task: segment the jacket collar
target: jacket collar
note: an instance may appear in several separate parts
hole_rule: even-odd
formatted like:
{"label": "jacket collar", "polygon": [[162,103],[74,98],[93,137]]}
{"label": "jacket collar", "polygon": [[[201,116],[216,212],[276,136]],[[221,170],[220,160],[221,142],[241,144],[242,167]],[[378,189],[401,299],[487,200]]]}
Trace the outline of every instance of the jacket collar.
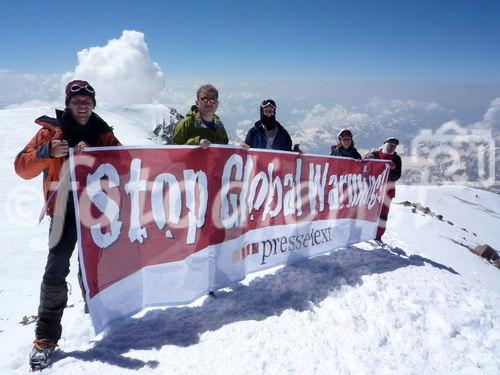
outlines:
{"label": "jacket collar", "polygon": [[[200,128],[208,128],[205,124],[200,115],[198,111],[198,110],[195,109],[187,114],[186,117],[192,117],[194,122],[195,127]],[[215,126],[214,130],[219,129],[217,128],[223,127],[223,124],[219,117],[215,114],[214,115],[214,122]]]}

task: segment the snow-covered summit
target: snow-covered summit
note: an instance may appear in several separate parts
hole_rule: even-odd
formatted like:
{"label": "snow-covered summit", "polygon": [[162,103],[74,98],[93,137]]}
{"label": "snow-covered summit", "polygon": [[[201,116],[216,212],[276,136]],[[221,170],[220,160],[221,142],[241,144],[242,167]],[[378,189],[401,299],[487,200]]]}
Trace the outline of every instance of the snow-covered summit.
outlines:
{"label": "snow-covered summit", "polygon": [[[500,250],[500,196],[480,190],[458,187],[398,186],[389,219],[386,246],[362,243],[299,263],[253,275],[237,286],[218,292],[218,299],[202,298],[189,306],[145,311],[135,318],[116,323],[102,335],[95,337],[89,317],[85,315],[76,277],[77,261],[74,255],[69,280],[73,290],[63,320],[63,336],[55,363],[43,373],[52,374],[83,373],[88,374],[165,373],[184,374],[276,374],[289,373],[312,374],[496,374],[500,373],[500,271],[468,249],[486,243]],[[36,221],[42,205],[41,178],[25,181],[16,176],[12,167],[15,156],[39,128],[32,120],[43,114],[49,114],[50,106],[36,106],[0,110],[0,162],[1,228],[2,262],[0,266],[0,343],[6,358],[0,366],[0,374],[22,374],[28,371],[27,358],[34,332],[33,318],[38,304],[39,286],[47,253],[48,219],[37,225]],[[114,128],[118,138],[125,144],[151,144],[150,136],[155,124],[168,117],[169,108],[157,105],[123,107],[102,105],[95,110]],[[426,206],[443,220],[399,203],[405,201]]]}

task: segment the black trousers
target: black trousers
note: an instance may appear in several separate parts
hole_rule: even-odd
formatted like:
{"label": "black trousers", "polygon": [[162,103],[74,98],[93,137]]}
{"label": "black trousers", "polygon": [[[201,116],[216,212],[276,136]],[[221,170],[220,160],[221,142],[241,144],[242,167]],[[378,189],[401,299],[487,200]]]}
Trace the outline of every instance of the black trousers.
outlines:
{"label": "black trousers", "polygon": [[[40,295],[40,302],[38,310],[38,319],[35,333],[37,338],[50,339],[56,342],[60,339],[62,331],[61,321],[64,309],[67,305],[68,293],[66,278],[70,270],[70,259],[75,247],[77,240],[77,232],[72,197],[70,197],[64,214],[52,217],[49,232],[49,252],[41,286]],[[81,273],[79,270],[79,278],[81,278]]]}

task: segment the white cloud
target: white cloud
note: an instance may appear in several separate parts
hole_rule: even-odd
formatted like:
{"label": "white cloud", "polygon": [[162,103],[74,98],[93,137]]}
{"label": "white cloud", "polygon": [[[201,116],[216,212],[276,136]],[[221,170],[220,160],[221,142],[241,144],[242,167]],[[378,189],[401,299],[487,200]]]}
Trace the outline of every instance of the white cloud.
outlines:
{"label": "white cloud", "polygon": [[336,135],[341,128],[349,128],[353,133],[358,146],[372,146],[380,143],[389,136],[409,136],[416,132],[417,128],[424,126],[429,127],[438,116],[446,115],[446,110],[437,103],[398,99],[384,100],[377,98],[372,98],[362,107],[348,106],[337,104],[330,107],[319,104],[314,105],[306,111],[295,109],[291,113],[301,115],[302,119],[288,127],[295,142],[302,144],[304,150],[323,153],[328,151],[330,146],[337,142]]}
{"label": "white cloud", "polygon": [[411,111],[424,111],[428,112],[433,111],[446,111],[443,107],[437,103],[433,102],[421,102],[414,100],[409,100],[395,99],[387,101],[382,100],[376,97],[370,99],[364,108],[369,112],[375,112],[398,113],[406,112]]}
{"label": "white cloud", "polygon": [[260,96],[254,93],[250,92],[243,91],[245,92],[242,92],[234,94],[230,94],[226,96],[226,99],[258,99],[259,97]]}
{"label": "white cloud", "polygon": [[187,113],[192,105],[194,104],[194,98],[195,94],[189,93],[184,93],[180,91],[170,89],[166,89],[161,92],[156,98],[158,102],[166,105],[177,110],[181,113]]}
{"label": "white cloud", "polygon": [[242,120],[238,122],[237,125],[238,128],[250,128],[254,123],[253,121],[249,120]]}
{"label": "white cloud", "polygon": [[472,125],[475,128],[482,128],[500,130],[500,97],[495,98],[490,104],[490,106],[485,113],[482,120]]}
{"label": "white cloud", "polygon": [[313,123],[320,127],[331,126],[336,126],[345,127],[354,126],[358,124],[364,124],[369,122],[372,118],[366,113],[354,112],[341,105],[335,105],[331,108],[328,108],[321,105],[315,105],[310,111],[306,113],[303,123]]}
{"label": "white cloud", "polygon": [[0,108],[25,102],[34,101],[53,102],[60,98],[60,75],[54,74],[39,75],[18,73],[6,70],[0,71]]}
{"label": "white cloud", "polygon": [[134,104],[141,103],[152,103],[165,86],[165,77],[158,64],[151,60],[148,47],[145,42],[143,33],[129,30],[124,30],[120,38],[111,40],[103,47],[92,47],[78,52],[78,64],[73,72],[66,73],[63,77],[64,84],[73,79],[80,79],[87,80],[96,90],[96,96],[97,102]]}

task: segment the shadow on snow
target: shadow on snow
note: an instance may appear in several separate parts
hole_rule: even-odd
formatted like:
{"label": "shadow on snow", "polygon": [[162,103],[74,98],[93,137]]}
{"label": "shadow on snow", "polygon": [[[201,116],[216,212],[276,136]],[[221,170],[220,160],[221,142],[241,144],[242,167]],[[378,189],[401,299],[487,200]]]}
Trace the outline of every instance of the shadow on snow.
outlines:
{"label": "shadow on snow", "polygon": [[124,368],[137,369],[146,366],[155,367],[160,363],[156,361],[146,362],[123,355],[131,350],[144,350],[159,349],[165,345],[174,345],[184,347],[197,344],[202,333],[209,331],[214,331],[228,324],[240,321],[253,320],[257,321],[281,314],[284,310],[292,309],[300,312],[308,310],[344,285],[358,285],[362,283],[361,276],[388,272],[404,267],[429,265],[456,274],[455,270],[417,255],[407,256],[401,248],[378,248],[368,251],[354,247],[337,250],[327,254],[288,265],[272,274],[251,281],[248,286],[241,284],[234,285],[231,291],[217,291],[217,298],[207,298],[200,307],[177,307],[151,310],[138,320],[133,318],[113,323],[104,338],[95,343],[94,347],[86,351],[58,352],[54,353],[55,361],[70,357],[86,361],[99,361]]}

